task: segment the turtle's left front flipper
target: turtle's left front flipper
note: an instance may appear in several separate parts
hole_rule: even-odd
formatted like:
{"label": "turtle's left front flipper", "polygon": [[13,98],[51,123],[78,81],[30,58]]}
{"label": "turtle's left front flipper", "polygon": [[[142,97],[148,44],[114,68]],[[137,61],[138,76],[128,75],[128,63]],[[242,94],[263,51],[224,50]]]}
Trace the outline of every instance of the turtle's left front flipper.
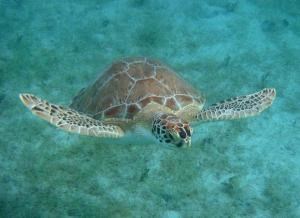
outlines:
{"label": "turtle's left front flipper", "polygon": [[35,96],[31,94],[20,94],[19,96],[24,105],[34,114],[39,117],[64,130],[67,131],[83,135],[87,135],[99,137],[120,137],[124,135],[123,131],[120,127],[116,125],[106,124],[98,120],[96,120],[88,116],[66,107],[64,107],[50,103]]}
{"label": "turtle's left front flipper", "polygon": [[267,88],[255,93],[243,96],[232,98],[215,104],[199,112],[195,117],[196,121],[207,121],[226,120],[244,118],[251,116],[254,116],[259,114],[271,105],[276,96],[276,90],[273,88]]}

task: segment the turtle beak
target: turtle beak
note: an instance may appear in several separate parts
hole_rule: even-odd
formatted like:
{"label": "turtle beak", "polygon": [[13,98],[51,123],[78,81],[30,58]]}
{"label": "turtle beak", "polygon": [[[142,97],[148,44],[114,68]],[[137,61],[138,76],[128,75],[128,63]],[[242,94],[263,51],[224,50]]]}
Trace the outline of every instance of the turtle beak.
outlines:
{"label": "turtle beak", "polygon": [[187,137],[184,141],[185,141],[185,146],[183,147],[191,147],[191,137]]}
{"label": "turtle beak", "polygon": [[191,147],[191,137],[189,137],[186,139],[186,143],[187,147]]}
{"label": "turtle beak", "polygon": [[191,147],[191,137],[187,137],[187,138],[180,140],[176,145],[177,147],[181,147],[184,148]]}

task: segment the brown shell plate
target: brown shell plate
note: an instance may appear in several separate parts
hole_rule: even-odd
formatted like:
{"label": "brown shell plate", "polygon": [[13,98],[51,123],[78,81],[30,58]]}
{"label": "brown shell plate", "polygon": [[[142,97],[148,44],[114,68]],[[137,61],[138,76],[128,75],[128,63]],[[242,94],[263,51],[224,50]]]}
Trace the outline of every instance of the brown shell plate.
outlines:
{"label": "brown shell plate", "polygon": [[179,77],[176,73],[166,66],[157,61],[146,59],[148,58],[126,58],[112,64],[110,68],[103,73],[94,83],[81,91],[74,99],[70,107],[82,112],[90,115],[97,119],[108,118],[126,118],[131,119],[143,108],[148,104],[153,101],[166,106],[175,111],[179,110],[185,106],[194,103],[202,105],[204,100],[200,93],[190,85]]}

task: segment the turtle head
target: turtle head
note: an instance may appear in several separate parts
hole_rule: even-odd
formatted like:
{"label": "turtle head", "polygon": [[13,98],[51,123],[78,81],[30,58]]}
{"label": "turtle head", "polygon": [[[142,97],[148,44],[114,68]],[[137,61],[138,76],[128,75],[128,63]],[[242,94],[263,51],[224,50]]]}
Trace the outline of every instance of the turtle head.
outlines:
{"label": "turtle head", "polygon": [[191,145],[191,141],[192,129],[189,124],[189,123],[183,120],[172,114],[163,113],[159,112],[159,113],[155,114],[152,125],[152,132],[157,139],[162,143],[172,144],[178,147],[190,147]]}

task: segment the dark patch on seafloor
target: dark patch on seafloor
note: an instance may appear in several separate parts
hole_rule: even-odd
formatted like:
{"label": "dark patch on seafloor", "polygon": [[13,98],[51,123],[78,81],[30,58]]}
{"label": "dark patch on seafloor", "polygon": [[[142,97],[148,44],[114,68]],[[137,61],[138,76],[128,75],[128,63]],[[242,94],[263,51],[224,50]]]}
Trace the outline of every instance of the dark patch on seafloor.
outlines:
{"label": "dark patch on seafloor", "polygon": [[0,105],[2,103],[5,98],[5,95],[4,94],[0,94]]}
{"label": "dark patch on seafloor", "polygon": [[283,19],[278,21],[275,21],[267,19],[268,20],[264,20],[261,25],[261,28],[263,32],[274,32],[280,30],[289,26],[289,23],[287,19]]}
{"label": "dark patch on seafloor", "polygon": [[201,142],[202,145],[209,145],[213,144],[213,138],[211,137],[206,137],[208,138],[204,138]]}
{"label": "dark patch on seafloor", "polygon": [[140,177],[139,181],[142,182],[147,178],[150,170],[151,169],[145,168]]}

